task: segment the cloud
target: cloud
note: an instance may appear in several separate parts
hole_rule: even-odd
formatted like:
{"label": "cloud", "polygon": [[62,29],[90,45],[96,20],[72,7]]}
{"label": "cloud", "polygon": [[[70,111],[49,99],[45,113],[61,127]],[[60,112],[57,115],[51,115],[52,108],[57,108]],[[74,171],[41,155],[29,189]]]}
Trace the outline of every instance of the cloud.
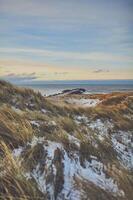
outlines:
{"label": "cloud", "polygon": [[54,72],[54,75],[68,75],[70,73],[68,72]]}
{"label": "cloud", "polygon": [[[101,73],[106,73],[106,78],[117,69],[121,74],[121,68],[125,70],[132,68],[133,61],[132,50],[132,30],[133,14],[132,16],[133,5],[132,0],[113,0],[109,1],[105,0],[73,0],[69,1],[61,0],[22,0],[24,1],[16,0],[0,0],[0,47],[0,58],[7,60],[8,64],[5,64],[4,68],[0,69],[0,74],[4,75],[6,67],[11,72],[20,72],[21,74],[25,71],[29,73],[33,70],[37,73],[39,72],[40,74],[50,72],[52,77],[68,77],[71,75],[81,77],[81,73],[76,71],[87,71],[88,75],[91,70],[91,75],[100,76],[105,75]],[[112,72],[103,71],[99,69],[99,66],[110,68]],[[16,59],[24,62],[17,63],[9,62]],[[68,70],[70,71],[69,76],[66,74],[60,74]],[[25,62],[27,60],[32,61],[32,63]]]}
{"label": "cloud", "polygon": [[109,70],[99,69],[92,72],[95,73],[106,73],[111,72]]}
{"label": "cloud", "polygon": [[33,72],[34,73],[26,74],[27,73],[20,74],[10,73],[4,76],[0,76],[0,78],[1,78],[8,81],[15,83],[20,83],[27,82],[28,83],[30,81],[36,80],[37,78],[36,74]]}

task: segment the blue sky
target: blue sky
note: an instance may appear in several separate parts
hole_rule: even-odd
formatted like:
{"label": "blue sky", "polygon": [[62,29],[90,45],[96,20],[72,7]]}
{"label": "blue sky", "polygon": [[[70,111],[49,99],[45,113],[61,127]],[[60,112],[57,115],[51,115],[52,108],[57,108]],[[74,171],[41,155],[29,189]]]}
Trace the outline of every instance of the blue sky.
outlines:
{"label": "blue sky", "polygon": [[77,80],[81,79],[85,80],[96,79],[133,79],[133,7],[133,0],[77,0],[25,0],[0,0],[0,77],[7,79],[23,79],[27,81],[32,79],[37,80]]}

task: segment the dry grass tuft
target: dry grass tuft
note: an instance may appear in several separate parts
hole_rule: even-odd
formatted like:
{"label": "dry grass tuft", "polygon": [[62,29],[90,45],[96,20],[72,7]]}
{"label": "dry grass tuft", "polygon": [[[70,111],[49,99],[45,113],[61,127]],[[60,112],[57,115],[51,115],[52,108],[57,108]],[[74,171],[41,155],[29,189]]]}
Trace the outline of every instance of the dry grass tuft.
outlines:
{"label": "dry grass tuft", "polygon": [[38,144],[33,147],[29,146],[28,145],[22,154],[22,164],[25,168],[26,170],[31,171],[34,169],[39,162],[43,164],[44,164],[46,155],[47,154],[45,150],[44,152],[44,149],[43,144]]}
{"label": "dry grass tuft", "polygon": [[9,143],[12,147],[16,147],[20,145],[23,145],[32,138],[33,134],[32,128],[29,122],[21,116],[8,107],[6,106],[2,106],[0,109],[0,139],[4,141],[5,143],[9,145]]}
{"label": "dry grass tuft", "polygon": [[0,192],[1,190],[0,199],[3,200],[15,200],[17,199],[28,200],[39,199],[37,200],[44,199],[45,199],[45,196],[39,191],[34,183],[35,182],[28,181],[24,176],[22,172],[23,172],[23,170],[21,166],[16,162],[11,153],[11,151],[7,145],[3,142],[0,142],[0,148],[4,155],[3,161],[1,157],[0,158],[0,165],[1,169],[0,178]]}
{"label": "dry grass tuft", "polygon": [[62,127],[66,132],[71,133],[75,131],[76,129],[76,125],[74,121],[70,118],[66,117],[63,117],[59,120],[61,120],[60,123]]}

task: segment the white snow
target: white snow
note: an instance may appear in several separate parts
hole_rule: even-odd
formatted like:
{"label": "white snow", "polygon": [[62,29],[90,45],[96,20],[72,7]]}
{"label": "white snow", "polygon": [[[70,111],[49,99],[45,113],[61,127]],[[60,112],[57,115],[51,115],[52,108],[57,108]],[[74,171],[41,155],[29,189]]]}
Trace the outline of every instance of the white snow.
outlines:
{"label": "white snow", "polygon": [[86,168],[84,168],[80,167],[80,175],[84,178],[90,181],[91,181],[98,186],[103,189],[113,193],[119,193],[120,195],[122,194],[114,180],[110,177],[111,178],[106,178],[106,176],[103,170],[104,169],[105,171],[105,169],[104,165],[100,162],[96,160],[92,160],[91,163],[87,162],[86,163]]}
{"label": "white snow", "polygon": [[88,118],[85,116],[84,115],[80,116],[76,115],[78,116],[74,116],[76,117],[74,118],[76,123],[79,124],[83,123],[88,124],[89,122]]}
{"label": "white snow", "polygon": [[75,144],[79,147],[80,147],[80,140],[73,136],[69,134],[68,133],[68,138],[70,143],[74,143]]}
{"label": "white snow", "polygon": [[104,169],[104,165],[100,162],[95,160],[92,160],[90,164],[90,162],[86,162],[86,168],[83,168],[80,164],[79,159],[78,157],[72,160],[68,157],[67,153],[65,151],[64,158],[64,170],[65,182],[64,187],[65,197],[68,197],[68,193],[71,200],[71,191],[72,193],[74,192],[72,188],[73,188],[73,183],[74,185],[73,178],[74,176],[78,176],[80,178],[84,178],[84,179],[92,182],[99,187],[103,189],[113,193],[117,195],[123,196],[124,195],[123,191],[119,190],[118,186],[117,185],[114,180],[110,177],[111,178],[107,178],[103,170]]}
{"label": "white snow", "polygon": [[32,139],[32,141],[27,144],[31,145],[31,147],[33,147],[37,145],[38,144],[40,144],[44,142],[45,138],[43,137],[38,137],[34,136]]}
{"label": "white snow", "polygon": [[133,133],[129,132],[120,131],[118,132],[114,134],[113,133],[112,140],[113,146],[116,151],[118,155],[118,158],[125,167],[129,169],[133,169],[133,147],[132,138],[132,134]]}
{"label": "white snow", "polygon": [[71,98],[65,101],[68,103],[73,104],[80,106],[87,107],[94,107],[101,102],[99,99],[84,99],[86,98],[78,99]]}
{"label": "white snow", "polygon": [[46,193],[46,181],[45,172],[43,173],[41,173],[40,169],[40,165],[38,164],[35,169],[34,169],[30,175],[30,177],[33,177],[38,185],[38,188],[41,192]]}
{"label": "white snow", "polygon": [[34,107],[35,105],[36,104],[30,103],[26,103],[26,106]]}
{"label": "white snow", "polygon": [[39,123],[33,120],[29,122],[31,123],[31,124],[37,127],[41,126],[40,125]]}
{"label": "white snow", "polygon": [[27,180],[32,179],[31,174],[30,172],[26,172],[25,171],[24,176]]}
{"label": "white snow", "polygon": [[[42,173],[40,169],[40,164],[37,165],[35,169],[31,172],[26,173],[25,176],[28,178],[26,179],[33,177],[35,180],[38,186],[38,188],[41,192],[46,193],[48,193],[50,195],[50,199],[54,199],[54,185],[51,183],[55,183],[54,182],[46,184],[46,178],[49,173],[52,173],[53,175],[53,180],[56,173],[56,169],[53,163],[54,155],[54,151],[58,148],[62,148],[61,144],[59,143],[48,141],[47,146],[45,143],[44,145],[44,149],[47,151],[46,166],[44,166],[44,170]],[[36,145],[38,143],[42,143],[44,142],[44,138],[43,137],[41,138],[34,137],[34,138],[30,144],[32,147]]]}
{"label": "white snow", "polygon": [[19,147],[15,149],[14,149],[12,153],[14,158],[16,158],[20,157],[21,154],[24,148],[25,147],[20,147],[22,146]]}
{"label": "white snow", "polygon": [[76,170],[77,172],[77,167],[78,167],[76,162],[74,161],[76,160],[71,160],[68,156],[65,150],[64,152],[64,185],[62,193],[63,193],[65,198],[63,199],[72,199],[77,200],[75,199],[79,200],[81,199],[80,196],[82,194],[79,194],[78,190],[75,190],[74,185],[74,181],[73,179],[76,174],[77,174]]}
{"label": "white snow", "polygon": [[113,124],[111,122],[107,121],[107,120],[103,122],[99,119],[95,120],[97,121],[92,121],[89,125],[90,128],[97,133],[99,139],[102,140],[106,137],[104,136],[107,136],[109,132],[109,130],[113,128]]}
{"label": "white snow", "polygon": [[48,157],[51,161],[52,160],[54,156],[54,152],[57,148],[62,149],[63,148],[61,144],[59,143],[48,141],[48,146],[45,146],[46,151],[47,149]]}
{"label": "white snow", "polygon": [[41,109],[41,112],[45,114],[48,112],[46,109]]}
{"label": "white snow", "polygon": [[[63,198],[66,199],[80,200],[81,196],[85,195],[83,191],[77,189],[76,190],[74,177],[76,177],[82,180],[88,181],[93,183],[97,186],[107,191],[111,192],[115,195],[124,196],[124,192],[118,188],[116,181],[114,180],[110,177],[106,177],[105,170],[106,172],[106,168],[96,157],[92,156],[91,157],[91,162],[85,161],[85,167],[81,166],[79,158],[79,156],[76,152],[72,154],[71,159],[68,155],[68,154],[60,143],[49,141],[45,142],[45,141],[44,137],[40,137],[38,138],[34,136],[31,142],[27,144],[31,145],[31,148],[38,144],[42,143],[44,148],[44,151],[47,151],[47,154],[45,162],[43,172],[42,169],[41,163],[38,163],[33,171],[25,173],[25,177],[28,179],[34,178],[38,186],[38,189],[44,193],[46,193],[50,195],[50,199],[54,199],[54,181],[56,174],[56,168],[53,161],[54,157],[54,153],[57,148],[58,148],[62,151],[64,159],[62,159],[62,161],[64,165],[64,183],[63,188],[57,199],[60,200]],[[22,147],[18,147],[20,148],[14,150],[14,152],[13,152],[16,157],[20,155],[22,151]],[[53,178],[52,182],[47,183],[47,176],[52,173]],[[78,140],[78,139],[73,136],[68,137],[79,145]]]}

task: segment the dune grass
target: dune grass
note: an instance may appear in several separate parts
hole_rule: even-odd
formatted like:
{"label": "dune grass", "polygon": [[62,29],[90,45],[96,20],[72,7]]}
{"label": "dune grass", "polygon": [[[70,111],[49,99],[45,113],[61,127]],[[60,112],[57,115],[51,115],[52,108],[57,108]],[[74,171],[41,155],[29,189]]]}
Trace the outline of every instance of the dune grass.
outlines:
{"label": "dune grass", "polygon": [[[99,140],[96,132],[91,130],[86,123],[87,122],[77,124],[75,121],[75,116],[84,116],[88,118],[89,122],[94,121],[97,119],[106,120],[110,120],[114,125],[114,130],[133,130],[132,116],[133,114],[132,109],[133,101],[132,96],[125,94],[118,94],[96,95],[94,97],[104,101],[94,108],[87,108],[77,107],[63,103],[58,104],[49,98],[45,98],[39,93],[35,93],[33,90],[14,87],[10,84],[0,81],[0,193],[0,199],[5,200],[7,199],[11,200],[15,200],[19,199],[26,200],[41,199],[45,200],[46,196],[39,191],[34,179],[27,180],[27,179],[24,175],[26,171],[32,171],[38,164],[42,165],[42,170],[44,170],[45,164],[45,156],[47,156],[43,144],[38,144],[33,147],[27,144],[34,136],[39,137],[45,137],[45,142],[48,140],[60,143],[67,152],[70,155],[76,152],[79,156],[80,162],[83,167],[85,167],[84,163],[87,159],[91,163],[91,156],[95,156],[99,161],[104,163],[107,167],[105,172],[108,177],[113,177],[118,182],[120,186],[126,194],[125,199],[131,199],[133,183],[132,178],[132,173],[125,169],[120,165],[119,161],[110,141],[105,137],[103,141]],[[55,165],[57,172],[54,184],[55,190],[55,199],[62,188],[64,182],[63,169],[63,155],[59,148],[55,152],[53,161]],[[99,197],[104,200],[109,199],[116,199],[108,193],[102,190],[91,183],[85,183],[78,179],[77,186],[79,183],[79,189],[83,188],[88,195],[88,198],[92,197],[94,200],[98,197],[96,193],[101,193]],[[25,148],[20,160],[15,160],[12,154],[13,149],[20,146],[24,146]],[[80,141],[79,146],[73,143],[68,135],[76,137]],[[39,126],[35,127],[31,122],[32,121],[38,122]],[[12,107],[22,110],[22,113],[17,112]],[[51,174],[47,181],[53,181]],[[46,113],[42,113],[42,109],[46,109]]]}
{"label": "dune grass", "polygon": [[32,128],[30,124],[27,120],[7,106],[3,106],[1,107],[0,108],[0,139],[4,141],[5,143],[9,145],[9,143],[12,147],[16,147],[20,145],[23,145],[33,137],[33,132]]}
{"label": "dune grass", "polygon": [[44,194],[41,193],[37,188],[34,182],[26,179],[23,173],[23,171],[22,166],[18,164],[15,159],[14,159],[10,149],[5,143],[1,141],[0,143],[0,147],[2,154],[2,155],[0,158],[0,167],[3,169],[0,174],[0,191],[1,191],[0,195],[0,199],[3,200],[17,200],[15,199],[29,200],[38,199],[38,200],[42,199],[46,199]]}

